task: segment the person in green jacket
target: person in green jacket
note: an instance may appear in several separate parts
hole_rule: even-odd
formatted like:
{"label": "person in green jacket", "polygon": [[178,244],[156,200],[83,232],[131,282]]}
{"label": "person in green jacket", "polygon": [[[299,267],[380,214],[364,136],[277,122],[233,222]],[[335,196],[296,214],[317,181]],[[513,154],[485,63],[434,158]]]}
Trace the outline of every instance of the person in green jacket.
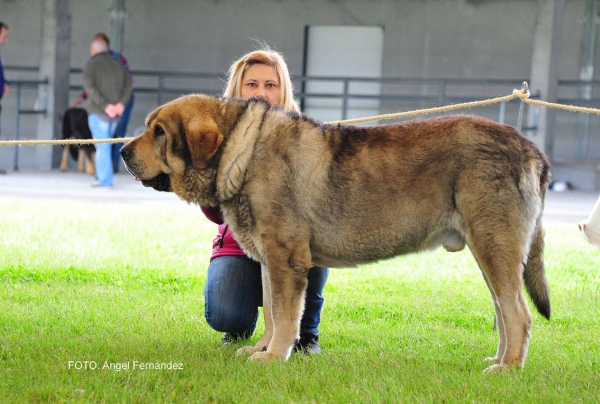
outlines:
{"label": "person in green jacket", "polygon": [[[83,74],[83,86],[88,95],[87,107],[88,111],[88,123],[94,139],[108,139],[113,137],[120,118],[132,94],[132,86],[126,69],[110,55],[106,42],[95,38],[90,45],[91,57],[84,67]],[[113,185],[114,171],[112,161],[112,147],[110,143],[97,143],[96,148],[96,175],[99,183],[92,185],[103,189],[110,189]]]}

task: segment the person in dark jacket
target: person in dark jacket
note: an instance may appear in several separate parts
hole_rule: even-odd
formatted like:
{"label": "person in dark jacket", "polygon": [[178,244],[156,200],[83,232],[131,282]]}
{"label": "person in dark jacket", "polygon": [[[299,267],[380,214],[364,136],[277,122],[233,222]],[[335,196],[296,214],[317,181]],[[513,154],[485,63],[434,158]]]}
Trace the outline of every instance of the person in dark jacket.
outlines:
{"label": "person in dark jacket", "polygon": [[[205,318],[211,328],[224,332],[223,343],[227,344],[248,338],[254,333],[259,313],[258,309],[262,304],[262,292],[261,265],[247,256],[236,241],[227,225],[223,221],[219,208],[202,207],[202,210],[209,220],[219,224],[219,231],[213,242],[213,252],[208,270],[204,294],[205,300]],[[244,55],[231,65],[228,75],[228,83],[223,96],[230,98],[245,98],[258,97],[266,100],[273,105],[279,105],[288,110],[300,111],[293,98],[293,90],[287,66],[281,54],[266,47]],[[305,306],[300,328],[300,338],[293,350],[313,354],[321,353],[318,329],[324,300],[322,293],[328,277],[328,268],[313,267],[309,270]]]}

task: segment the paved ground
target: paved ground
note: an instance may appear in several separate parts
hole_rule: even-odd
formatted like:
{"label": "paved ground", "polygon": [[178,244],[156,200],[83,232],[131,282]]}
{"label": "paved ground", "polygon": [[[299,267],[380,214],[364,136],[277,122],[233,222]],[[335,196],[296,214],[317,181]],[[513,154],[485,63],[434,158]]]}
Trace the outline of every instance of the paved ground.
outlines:
{"label": "paved ground", "polygon": [[113,203],[131,203],[135,204],[153,202],[186,204],[172,193],[157,192],[153,189],[144,187],[129,174],[125,172],[116,174],[114,180],[114,187],[110,189],[98,189],[91,186],[95,181],[94,177],[75,171],[61,172],[57,170],[51,171],[20,171],[16,172],[10,171],[6,174],[0,174],[0,197],[6,197],[36,199],[66,199]]}
{"label": "paved ground", "polygon": [[[0,197],[36,199],[69,199],[113,203],[169,203],[186,205],[173,194],[160,192],[143,186],[127,173],[120,173],[115,175],[114,190],[100,190],[90,187],[94,181],[93,177],[73,171],[63,173],[55,169],[54,171],[22,171],[0,174]],[[598,193],[568,191],[566,192],[548,192],[544,217],[545,222],[560,222],[576,224],[588,217],[598,197]]]}

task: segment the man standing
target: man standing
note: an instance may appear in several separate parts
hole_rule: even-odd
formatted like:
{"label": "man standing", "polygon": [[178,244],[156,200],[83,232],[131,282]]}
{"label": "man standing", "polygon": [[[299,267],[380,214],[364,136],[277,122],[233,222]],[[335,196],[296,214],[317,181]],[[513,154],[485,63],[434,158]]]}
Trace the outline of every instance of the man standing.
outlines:
{"label": "man standing", "polygon": [[[115,131],[114,138],[124,138],[127,131],[127,128],[134,102],[134,94],[132,90],[132,94],[129,101],[125,106],[125,110],[120,118],[119,122]],[[93,39],[96,40],[101,40],[105,42],[107,46],[109,54],[126,68],[130,82],[133,84],[133,79],[129,65],[127,60],[122,53],[115,51],[110,48],[110,42],[108,36],[104,33],[100,32],[95,35]],[[115,173],[118,172],[119,163],[121,159],[120,154],[120,150],[124,143],[112,143],[112,160]],[[87,92],[84,90],[80,96],[74,100],[74,105],[78,105],[88,98]]]}
{"label": "man standing", "polygon": [[[10,91],[8,84],[5,79],[3,69],[2,62],[0,58],[0,115],[1,113],[1,107],[2,109],[1,101],[3,97],[8,96]],[[0,21],[0,47],[1,47],[8,42],[8,26],[4,23]],[[0,168],[0,174],[6,174],[6,171]]]}
{"label": "man standing", "polygon": [[[117,61],[110,56],[107,43],[100,39],[94,39],[91,44],[90,49],[91,58],[86,64],[83,71],[83,86],[88,95],[88,123],[94,139],[109,139],[113,137],[120,118],[132,94],[132,86],[127,74],[127,70]],[[112,161],[112,145],[108,143],[96,143],[96,173],[98,181],[94,186],[103,189],[110,189],[113,185],[114,171]]]}

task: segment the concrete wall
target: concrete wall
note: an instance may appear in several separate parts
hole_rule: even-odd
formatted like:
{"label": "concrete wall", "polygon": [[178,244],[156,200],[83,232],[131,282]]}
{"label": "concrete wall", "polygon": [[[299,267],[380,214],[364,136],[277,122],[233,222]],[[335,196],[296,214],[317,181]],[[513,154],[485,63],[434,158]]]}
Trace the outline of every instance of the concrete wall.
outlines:
{"label": "concrete wall", "polygon": [[[521,77],[529,74],[536,6],[536,0],[334,0],[330,1],[316,0],[222,0],[202,1],[180,0],[125,0],[129,15],[126,21],[124,51],[136,69],[218,72],[225,70],[233,59],[256,45],[252,38],[264,39],[286,54],[292,73],[301,73],[305,25],[379,25],[385,28],[384,76],[455,77]],[[11,25],[11,43],[1,52],[14,64],[38,64],[40,0],[0,0],[0,16]],[[73,33],[72,66],[82,68],[88,57],[90,35],[98,31],[109,31],[110,0],[73,0]],[[566,5],[564,57],[560,67],[562,76],[577,75],[577,68],[581,27],[578,19],[583,12],[584,0],[569,0]]]}
{"label": "concrete wall", "polygon": [[[125,23],[124,50],[133,70],[163,70],[187,72],[224,72],[234,59],[257,46],[254,37],[266,41],[286,55],[292,75],[302,75],[304,48],[304,33],[306,25],[382,25],[385,31],[383,69],[383,77],[466,78],[500,78],[520,80],[529,76],[531,69],[531,57],[537,5],[535,0],[231,0],[170,0],[125,0],[128,16]],[[41,0],[0,0],[0,19],[10,25],[10,42],[0,50],[4,64],[39,66]],[[71,67],[83,67],[89,56],[89,42],[92,35],[99,31],[109,32],[111,0],[78,0],[72,2],[73,17]],[[582,26],[578,19],[584,14],[584,0],[568,0],[565,6],[562,54],[559,69],[560,79],[577,79]],[[571,121],[576,117],[565,116],[557,126],[558,157],[567,157],[574,147],[571,132],[577,132]],[[142,125],[145,115],[156,105],[155,97],[139,96],[129,129]],[[2,139],[12,136],[14,126],[11,109],[14,98],[3,100]],[[24,138],[34,137],[35,125],[29,125],[30,116],[21,124]],[[26,148],[22,148],[21,168],[29,165]],[[0,148],[0,163],[12,155]],[[476,94],[476,89],[467,89],[464,95]],[[592,127],[599,128],[598,118],[593,118]],[[138,78],[135,83],[142,86],[146,79]],[[508,89],[492,95],[506,95]],[[592,144],[598,144],[598,137],[592,137]],[[600,158],[600,152],[592,151],[595,158]]]}

